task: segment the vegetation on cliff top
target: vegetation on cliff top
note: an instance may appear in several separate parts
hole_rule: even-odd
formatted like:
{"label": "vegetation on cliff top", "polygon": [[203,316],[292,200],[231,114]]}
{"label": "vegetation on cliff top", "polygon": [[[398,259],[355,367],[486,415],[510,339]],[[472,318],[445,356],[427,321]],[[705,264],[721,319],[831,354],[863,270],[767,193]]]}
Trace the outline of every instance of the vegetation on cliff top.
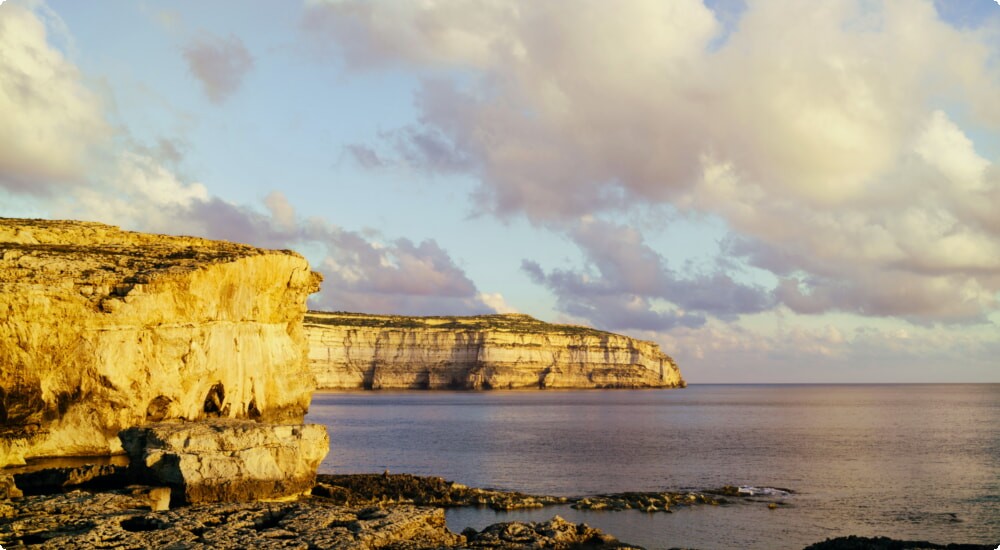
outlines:
{"label": "vegetation on cliff top", "polygon": [[379,315],[345,312],[331,312],[309,311],[305,317],[305,323],[318,325],[399,329],[483,330],[495,330],[520,333],[551,333],[593,336],[597,337],[618,336],[612,333],[578,325],[554,324],[547,323],[524,314],[493,314],[474,316],[427,316],[423,317],[390,315]]}

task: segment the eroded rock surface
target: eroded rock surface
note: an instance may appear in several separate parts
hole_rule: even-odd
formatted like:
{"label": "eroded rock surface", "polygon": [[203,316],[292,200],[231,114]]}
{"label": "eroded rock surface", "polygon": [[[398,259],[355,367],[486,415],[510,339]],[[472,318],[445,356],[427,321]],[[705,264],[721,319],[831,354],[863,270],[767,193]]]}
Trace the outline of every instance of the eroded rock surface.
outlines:
{"label": "eroded rock surface", "polygon": [[613,548],[623,550],[633,549],[643,550],[638,547],[619,542],[615,537],[584,524],[569,523],[559,516],[555,516],[548,522],[508,522],[491,525],[477,533],[470,529],[463,533],[467,538],[469,547],[476,548],[507,549],[541,549],[566,550],[578,548],[607,549]]}
{"label": "eroded rock surface", "polygon": [[684,382],[675,363],[654,343],[579,326],[547,324],[522,314],[490,315],[471,317],[407,317],[341,313],[308,312],[304,320],[309,343],[309,364],[319,388],[412,389],[631,388],[654,387],[684,387]]}
{"label": "eroded rock surface", "polygon": [[147,501],[128,494],[75,492],[62,495],[26,498],[7,506],[6,517],[0,513],[0,543],[9,548],[22,544],[54,549],[103,548],[219,548],[223,549],[266,548],[364,550],[395,550],[485,548],[501,550],[548,549],[552,550],[634,548],[619,542],[613,537],[583,524],[571,524],[557,517],[548,522],[496,524],[477,532],[468,529],[466,537],[447,530],[443,509],[405,505],[378,507],[344,507],[319,499],[283,503],[267,502],[215,504],[183,507],[165,511],[151,511]]}
{"label": "eroded rock surface", "polygon": [[173,501],[177,503],[234,502],[239,501],[292,498],[310,493],[316,481],[316,470],[330,447],[325,425],[272,425],[249,421],[219,419],[188,423],[160,423],[124,430],[121,435],[122,442],[129,454],[133,475],[147,483],[170,486],[174,490]]}
{"label": "eroded rock surface", "polygon": [[314,383],[305,363],[306,343],[301,324],[307,295],[318,289],[319,278],[299,254],[195,238],[134,233],[98,223],[9,219],[0,219],[0,466],[19,464],[32,457],[100,455],[122,452],[117,434],[122,428],[169,419],[250,418],[268,422],[300,423],[308,406]]}
{"label": "eroded rock surface", "polygon": [[9,519],[0,519],[0,543],[7,547],[39,544],[52,549],[107,548],[217,548],[224,549],[269,548],[365,550],[387,548],[454,548],[465,540],[447,530],[443,510],[402,506],[385,509],[374,508],[350,509],[313,501],[285,503],[230,503],[185,507],[164,511],[151,511],[143,500],[127,495],[104,493],[92,494],[78,491],[62,495],[29,498],[18,506]]}

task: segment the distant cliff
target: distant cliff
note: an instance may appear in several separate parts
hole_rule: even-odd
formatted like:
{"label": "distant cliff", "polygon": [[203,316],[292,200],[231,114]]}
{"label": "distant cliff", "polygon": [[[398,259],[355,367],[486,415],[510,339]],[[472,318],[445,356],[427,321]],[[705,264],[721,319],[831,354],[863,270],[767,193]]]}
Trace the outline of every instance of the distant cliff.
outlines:
{"label": "distant cliff", "polygon": [[300,255],[289,251],[264,250],[227,242],[129,232],[98,223],[0,218],[0,467],[34,457],[100,455],[123,452],[117,433],[127,427],[173,419],[196,420],[214,417],[300,424],[308,407],[314,383],[306,368],[306,342],[301,325],[307,295],[318,289],[319,278]]}
{"label": "distant cliff", "polygon": [[305,317],[305,330],[309,343],[309,365],[320,389],[470,389],[683,387],[685,384],[675,363],[654,343],[579,326],[549,324],[522,314],[489,315],[470,317],[407,317],[309,311]]}

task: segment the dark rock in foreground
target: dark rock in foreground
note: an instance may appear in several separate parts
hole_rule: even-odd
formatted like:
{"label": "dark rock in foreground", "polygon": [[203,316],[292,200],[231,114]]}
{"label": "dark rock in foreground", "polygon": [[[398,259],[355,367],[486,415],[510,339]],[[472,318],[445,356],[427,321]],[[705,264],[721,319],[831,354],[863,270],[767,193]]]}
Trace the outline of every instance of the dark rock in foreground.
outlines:
{"label": "dark rock in foreground", "polygon": [[571,524],[559,516],[554,516],[550,521],[525,523],[519,522],[509,522],[490,525],[479,532],[469,529],[462,533],[468,538],[468,545],[474,548],[500,548],[505,549],[538,548],[613,548],[622,550],[631,549],[641,550],[639,547],[621,543],[614,537],[584,524]]}
{"label": "dark rock in foreground", "polygon": [[[403,474],[320,475],[312,496],[291,502],[258,502],[202,504],[165,509],[170,499],[170,488],[135,485],[107,488],[108,480],[121,479],[113,469],[84,467],[55,469],[12,475],[8,479],[33,482],[27,492],[46,491],[59,493],[0,499],[0,544],[5,548],[39,545],[44,548],[171,548],[175,549],[228,548],[263,548],[371,550],[468,549],[523,550],[639,549],[585,524],[572,524],[557,516],[546,522],[529,523],[515,522],[494,524],[479,531],[469,528],[459,535],[447,530],[443,507],[488,506],[498,509],[537,507],[574,501],[570,499],[471,488],[436,477],[422,477]],[[994,550],[990,545],[944,544],[851,536],[832,539],[809,546],[806,550]],[[639,509],[652,504],[650,497],[671,493],[622,493],[575,500],[579,503],[609,501]],[[745,491],[722,489],[701,493],[678,493],[678,505],[712,504],[705,499],[744,496]],[[100,492],[80,491],[73,487],[93,487],[95,479],[102,481]],[[624,506],[610,506],[609,510],[628,509]]]}
{"label": "dark rock in foreground", "polygon": [[869,537],[850,536],[831,539],[808,546],[805,550],[996,550],[993,545],[965,544],[937,544],[925,541],[910,541],[896,540],[884,537]]}
{"label": "dark rock in foreground", "polygon": [[146,502],[127,495],[75,491],[63,495],[28,497],[14,507],[0,503],[0,516],[7,515],[7,519],[0,519],[0,543],[7,547],[42,544],[46,548],[62,549],[97,548],[217,548],[224,549],[265,548],[319,548],[364,550],[380,548],[453,548],[464,542],[465,538],[447,531],[443,509],[400,506],[384,509],[374,508],[350,509],[312,500],[287,503],[232,503],[185,507],[164,511],[142,510]]}

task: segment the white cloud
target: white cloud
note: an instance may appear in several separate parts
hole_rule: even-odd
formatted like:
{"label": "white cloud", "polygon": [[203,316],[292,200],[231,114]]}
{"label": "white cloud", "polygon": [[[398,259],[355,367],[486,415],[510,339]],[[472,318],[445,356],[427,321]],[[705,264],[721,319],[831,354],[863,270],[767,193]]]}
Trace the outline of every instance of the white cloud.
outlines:
{"label": "white cloud", "polygon": [[518,310],[506,302],[504,296],[500,293],[478,293],[477,299],[491,308],[498,313],[518,313]]}
{"label": "white cloud", "polygon": [[[584,215],[630,216],[636,204],[671,203],[685,211],[722,216],[735,234],[737,258],[787,279],[776,291],[794,308],[818,313],[839,309],[871,316],[898,316],[922,322],[980,321],[996,309],[1000,280],[1000,222],[987,211],[1000,197],[1000,169],[977,153],[968,132],[945,110],[957,106],[991,137],[1000,133],[1000,77],[992,61],[1000,52],[984,33],[955,28],[940,19],[932,2],[920,0],[880,3],[851,0],[794,3],[767,1],[750,3],[728,37],[712,12],[700,1],[580,2],[571,9],[542,2],[439,2],[397,4],[344,0],[311,6],[306,25],[316,37],[331,39],[348,66],[364,70],[392,63],[426,69],[428,76],[415,98],[420,122],[393,136],[436,136],[437,150],[462,163],[443,163],[433,154],[422,163],[431,170],[467,170],[484,182],[476,198],[498,215],[524,214],[540,225],[565,228]],[[456,69],[461,78],[445,79],[441,69]],[[614,259],[624,274],[630,258]],[[652,300],[656,294],[637,292],[639,299]],[[617,306],[635,304],[623,295]]]}
{"label": "white cloud", "polygon": [[93,147],[102,143],[109,135],[109,128],[103,118],[101,101],[82,84],[79,72],[58,50],[49,45],[45,26],[32,12],[14,4],[6,6],[0,19],[0,112],[4,121],[0,125],[0,186],[18,191],[41,193],[60,183],[78,183],[86,176],[86,165]]}
{"label": "white cloud", "polygon": [[[99,104],[83,84],[77,68],[48,44],[44,24],[33,12],[9,5],[0,19],[0,107],[5,116],[0,132],[0,196],[11,197],[6,206],[35,208],[34,187],[64,185],[63,179],[77,179],[81,185],[67,186],[46,199],[47,215],[106,222],[134,230],[198,235],[276,248],[304,247],[322,252],[317,268],[328,277],[316,304],[322,307],[386,313],[435,314],[489,313],[506,306],[501,295],[483,295],[444,249],[431,239],[416,243],[404,238],[379,243],[380,237],[344,229],[318,219],[302,220],[282,192],[272,192],[262,200],[267,212],[229,202],[211,194],[203,183],[186,181],[167,165],[180,163],[182,154],[172,142],[161,139],[155,148],[137,146],[116,149],[105,137],[107,125]],[[194,74],[201,79],[211,100],[221,101],[234,92],[253,62],[242,43],[233,38],[195,43],[185,53]],[[91,146],[99,146],[102,153],[91,158],[85,154]]]}
{"label": "white cloud", "polygon": [[697,328],[681,327],[667,333],[638,333],[634,335],[657,341],[680,364],[688,382],[738,382],[755,383],[776,381],[793,382],[897,382],[901,380],[947,383],[995,379],[995,357],[1000,348],[991,327],[971,330],[965,328],[949,329],[916,327],[880,321],[878,325],[871,325],[864,319],[837,319],[835,324],[810,322],[810,318],[794,315],[766,314],[753,322],[754,328],[713,322]]}

